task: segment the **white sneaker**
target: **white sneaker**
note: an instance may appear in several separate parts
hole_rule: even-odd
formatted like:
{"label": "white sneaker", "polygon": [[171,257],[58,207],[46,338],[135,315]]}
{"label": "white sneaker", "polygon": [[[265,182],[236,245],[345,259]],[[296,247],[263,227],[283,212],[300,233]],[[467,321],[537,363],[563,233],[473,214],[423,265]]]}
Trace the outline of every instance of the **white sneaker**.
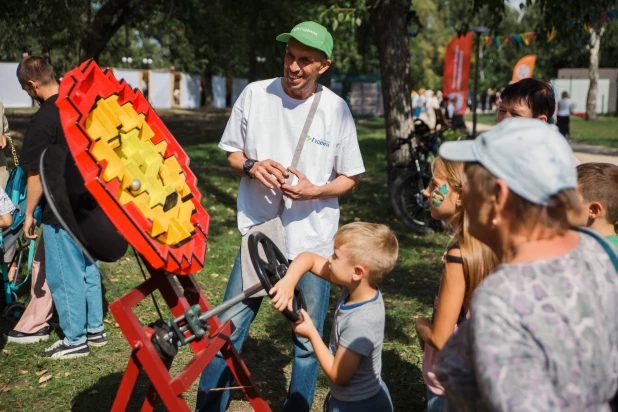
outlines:
{"label": "white sneaker", "polygon": [[64,342],[64,340],[59,340],[49,347],[44,350],[41,356],[46,358],[61,359],[66,359],[89,356],[90,350],[87,343],[85,341],[83,344],[75,345],[69,345]]}

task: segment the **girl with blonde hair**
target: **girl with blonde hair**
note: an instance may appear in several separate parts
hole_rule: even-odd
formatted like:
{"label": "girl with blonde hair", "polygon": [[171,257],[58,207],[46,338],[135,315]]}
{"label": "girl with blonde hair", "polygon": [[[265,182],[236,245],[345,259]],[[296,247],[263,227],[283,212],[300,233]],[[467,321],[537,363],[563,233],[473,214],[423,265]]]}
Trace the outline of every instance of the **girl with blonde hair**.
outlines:
{"label": "girl with blonde hair", "polygon": [[462,206],[462,191],[467,182],[463,163],[437,158],[433,164],[433,174],[431,183],[423,193],[430,203],[431,216],[452,225],[455,233],[442,260],[443,271],[438,292],[434,302],[434,312],[431,320],[422,317],[416,319],[416,332],[424,352],[423,363],[423,377],[427,387],[428,412],[444,410],[444,389],[436,379],[433,368],[439,352],[456,329],[468,316],[469,305],[473,292],[486,275],[494,269],[497,261],[495,256],[489,248],[471,236],[468,231],[469,219]]}

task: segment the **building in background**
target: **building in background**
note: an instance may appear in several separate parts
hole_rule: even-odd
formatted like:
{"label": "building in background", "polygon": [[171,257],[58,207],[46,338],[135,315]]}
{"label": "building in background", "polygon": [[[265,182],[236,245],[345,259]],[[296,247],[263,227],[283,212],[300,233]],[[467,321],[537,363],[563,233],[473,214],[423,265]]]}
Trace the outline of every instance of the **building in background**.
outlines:
{"label": "building in background", "polygon": [[[571,99],[575,104],[574,113],[585,113],[587,96],[589,85],[589,72],[588,68],[564,68],[558,70],[558,76],[555,82],[558,92],[567,91]],[[597,113],[602,114],[612,114],[617,113],[618,85],[618,68],[599,68],[599,81],[597,95]]]}

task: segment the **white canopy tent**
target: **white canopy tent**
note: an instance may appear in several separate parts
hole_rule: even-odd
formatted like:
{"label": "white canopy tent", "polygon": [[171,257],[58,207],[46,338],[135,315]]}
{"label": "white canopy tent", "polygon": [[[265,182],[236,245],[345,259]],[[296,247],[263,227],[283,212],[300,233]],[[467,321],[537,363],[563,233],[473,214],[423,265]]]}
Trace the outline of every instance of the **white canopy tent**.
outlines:
{"label": "white canopy tent", "polygon": [[163,72],[149,71],[149,100],[153,108],[171,108],[172,100],[172,73],[168,72]]}
{"label": "white canopy tent", "polygon": [[22,90],[21,86],[17,78],[16,74],[18,63],[0,63],[0,99],[6,108],[27,108],[33,105],[32,99],[30,97],[26,92]]}
{"label": "white canopy tent", "polygon": [[200,107],[201,100],[200,91],[200,75],[181,73],[180,90],[180,107],[192,109]]}
{"label": "white canopy tent", "polygon": [[244,78],[235,78],[233,79],[232,88],[232,100],[231,105],[233,106],[240,95],[248,83],[248,79]]}
{"label": "white canopy tent", "polygon": [[213,107],[219,109],[224,109],[226,106],[226,78],[217,76],[212,76],[212,80],[213,102]]}
{"label": "white canopy tent", "polygon": [[129,85],[133,89],[140,88],[140,70],[120,69],[114,68],[113,71],[115,77],[119,80],[124,79]]}
{"label": "white canopy tent", "polygon": [[[559,100],[563,91],[567,92],[574,106],[573,108],[573,112],[578,113],[586,113],[586,104],[590,81],[587,79],[557,79],[552,81],[557,93],[555,98]],[[606,114],[609,110],[609,94],[610,79],[599,79],[597,86],[596,112],[599,114]]]}

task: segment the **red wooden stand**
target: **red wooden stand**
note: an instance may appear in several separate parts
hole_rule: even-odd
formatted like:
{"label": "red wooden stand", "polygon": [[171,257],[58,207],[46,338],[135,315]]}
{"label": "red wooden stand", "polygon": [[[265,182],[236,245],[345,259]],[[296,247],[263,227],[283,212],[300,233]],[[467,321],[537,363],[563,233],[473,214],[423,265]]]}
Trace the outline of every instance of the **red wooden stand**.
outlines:
{"label": "red wooden stand", "polygon": [[[176,318],[181,316],[194,305],[199,304],[202,312],[212,309],[191,274],[203,269],[205,257],[209,216],[203,207],[195,176],[189,168],[189,158],[138,89],[132,89],[123,79],[120,83],[110,70],[102,71],[92,59],[66,74],[61,83],[56,103],[68,145],[87,188],[116,228],[143,257],[151,278],[110,305],[109,308],[132,348],[132,354],[111,410],[118,411],[126,409],[140,371],[144,370],[152,383],[141,411],[151,411],[159,397],[169,411],[191,411],[182,396],[220,350],[254,410],[262,412],[272,410],[262,398],[244,363],[230,341],[233,326],[231,322],[221,324],[216,316],[208,320],[210,332],[201,339],[189,343],[195,355],[175,378],[169,372],[172,360],[162,360],[151,341],[155,329],[141,324],[132,308],[158,289]],[[184,177],[183,194],[186,187],[191,191],[190,196],[183,195],[180,201],[193,203],[191,236],[173,246],[152,237],[153,222],[151,213],[145,213],[133,202],[120,202],[119,197],[123,192],[122,177],[105,180],[105,172],[109,162],[120,161],[116,154],[109,153],[101,160],[94,153],[100,133],[89,134],[89,114],[99,103],[99,99],[112,97],[121,105],[130,105],[129,110],[141,117],[140,127],[151,131],[152,136],[147,139],[155,146],[164,143],[163,159],[174,158]],[[106,133],[113,127],[121,129],[117,122],[110,123],[109,116],[124,116],[115,112],[107,113]],[[164,180],[161,173],[156,179]],[[135,124],[128,129],[137,130]],[[182,289],[175,282],[176,276]]]}
{"label": "red wooden stand", "polygon": [[177,276],[183,291],[174,280],[175,276],[160,269],[153,269],[147,264],[148,269],[152,277],[111,304],[109,308],[133,350],[111,411],[122,411],[126,410],[140,370],[143,369],[151,381],[151,385],[141,411],[152,411],[159,397],[169,411],[190,411],[194,409],[188,406],[182,395],[199,376],[208,363],[221,351],[238,383],[255,411],[272,411],[266,401],[262,399],[249,371],[231,342],[230,337],[234,327],[230,320],[222,324],[216,316],[208,320],[210,331],[201,340],[193,341],[190,345],[195,355],[176,377],[172,377],[169,372],[172,361],[163,361],[151,341],[155,329],[141,324],[132,308],[158,289],[175,317],[182,315],[194,304],[199,304],[203,312],[212,309],[192,275]]}

